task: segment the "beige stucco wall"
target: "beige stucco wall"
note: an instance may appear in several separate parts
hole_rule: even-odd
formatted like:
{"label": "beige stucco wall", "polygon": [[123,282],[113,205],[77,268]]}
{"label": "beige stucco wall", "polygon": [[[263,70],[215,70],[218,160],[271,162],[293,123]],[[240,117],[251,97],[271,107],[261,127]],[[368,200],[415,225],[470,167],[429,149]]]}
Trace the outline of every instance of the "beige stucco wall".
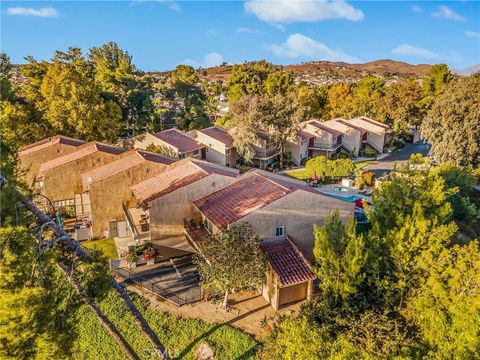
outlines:
{"label": "beige stucco wall", "polygon": [[345,221],[353,218],[355,204],[325,196],[314,194],[310,192],[302,190],[298,190],[242,218],[241,221],[249,221],[260,238],[267,239],[275,237],[275,229],[279,226],[285,226],[285,235],[290,235],[295,243],[305,254],[309,259],[313,259],[313,248],[314,244],[313,227],[313,223],[322,226],[326,217],[330,215],[334,209],[338,209],[341,219]]}
{"label": "beige stucco wall", "polygon": [[192,202],[219,190],[224,187],[233,183],[236,178],[213,173],[189,185],[183,187],[154,200],[149,203],[150,231],[152,240],[169,238],[182,235],[184,227],[183,218],[192,218],[194,215],[194,210]]}
{"label": "beige stucco wall", "polygon": [[331,148],[334,143],[335,143],[332,134],[324,130],[318,128],[308,123],[307,123],[305,127],[305,130],[310,133],[315,135],[314,142],[314,146],[317,147],[322,147]]}
{"label": "beige stucco wall", "polygon": [[308,282],[301,283],[285,287],[279,289],[279,306],[284,305],[303,300],[307,298]]}
{"label": "beige stucco wall", "polygon": [[24,153],[26,154],[19,153],[19,167],[21,174],[25,174],[22,177],[28,185],[32,187],[38,174],[40,166],[43,163],[68,154],[78,149],[78,147],[65,144],[58,143],[50,146],[39,149],[40,150]]}
{"label": "beige stucco wall", "polygon": [[342,145],[347,149],[354,152],[355,156],[357,156],[358,152],[361,147],[361,132],[356,129],[341,123],[334,120],[326,121],[322,124],[330,128],[342,132]]}
{"label": "beige stucco wall", "polygon": [[213,163],[224,166],[228,163],[231,165],[229,167],[235,168],[236,160],[238,159],[238,155],[234,147],[230,149],[230,154],[226,154],[227,149],[224,143],[203,133],[200,131],[196,131],[194,139],[206,146],[206,160]]}
{"label": "beige stucco wall", "polygon": [[386,132],[384,128],[380,126],[375,125],[359,118],[355,118],[347,121],[358,127],[364,128],[367,132],[367,143],[373,148],[382,154],[386,138]]}
{"label": "beige stucco wall", "polygon": [[98,238],[103,237],[105,232],[108,228],[109,220],[122,220],[125,218],[123,210],[122,203],[132,199],[133,195],[129,187],[133,185],[157,175],[165,169],[167,165],[145,161],[118,174],[93,183],[89,185],[88,190],[90,195],[91,211],[91,215],[93,227],[93,237]]}
{"label": "beige stucco wall", "polygon": [[42,193],[53,201],[73,199],[75,194],[82,193],[83,191],[81,174],[119,159],[119,155],[102,152],[96,152],[82,158],[46,171],[42,174],[43,186]]}
{"label": "beige stucco wall", "polygon": [[300,165],[301,161],[303,158],[308,157],[308,148],[309,140],[303,140],[300,138],[298,138],[294,141],[289,141],[287,144],[287,151],[291,152],[292,156],[292,160],[298,165]]}

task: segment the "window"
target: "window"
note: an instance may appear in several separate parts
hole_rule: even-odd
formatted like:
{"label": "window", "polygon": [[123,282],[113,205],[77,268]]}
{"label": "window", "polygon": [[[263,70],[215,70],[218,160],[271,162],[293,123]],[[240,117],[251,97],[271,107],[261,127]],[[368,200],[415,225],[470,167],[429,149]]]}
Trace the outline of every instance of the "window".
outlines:
{"label": "window", "polygon": [[284,226],[278,226],[280,227],[276,227],[275,232],[275,237],[278,238],[283,237],[284,235]]}
{"label": "window", "polygon": [[199,150],[194,150],[194,154],[195,156],[199,154]]}
{"label": "window", "polygon": [[185,158],[185,154],[180,154],[179,152],[178,157],[181,159]]}
{"label": "window", "polygon": [[230,163],[226,163],[225,165],[226,167],[230,167]]}
{"label": "window", "polygon": [[229,148],[227,148],[225,154],[228,155],[231,153],[231,149]]}

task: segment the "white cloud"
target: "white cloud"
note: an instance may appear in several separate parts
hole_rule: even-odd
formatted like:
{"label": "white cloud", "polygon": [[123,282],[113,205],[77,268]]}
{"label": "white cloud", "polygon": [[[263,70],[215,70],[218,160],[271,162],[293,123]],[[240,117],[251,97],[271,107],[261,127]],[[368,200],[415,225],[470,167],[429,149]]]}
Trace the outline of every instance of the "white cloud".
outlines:
{"label": "white cloud", "polygon": [[479,38],[480,40],[480,32],[470,31],[471,30],[466,30],[465,33],[466,36],[470,37]]}
{"label": "white cloud", "polygon": [[457,21],[466,21],[466,18],[456,13],[452,10],[446,6],[443,6],[443,5],[438,7],[438,11],[432,13],[432,16],[438,18],[442,18],[449,19]]}
{"label": "white cloud", "polygon": [[16,7],[12,7],[7,9],[7,14],[12,15],[25,16],[48,17],[57,17],[59,13],[55,8],[49,7],[45,7],[36,9],[34,8]]}
{"label": "white cloud", "polygon": [[133,0],[134,3],[138,3],[138,4],[151,2],[154,3],[159,3],[164,5],[169,9],[173,11],[180,12],[181,12],[181,8],[178,2],[173,0]]}
{"label": "white cloud", "polygon": [[189,65],[195,68],[201,67],[204,68],[213,67],[221,65],[225,60],[221,54],[215,52],[204,55],[201,62],[191,59],[184,59],[184,60],[180,62],[180,64],[187,65]]}
{"label": "white cloud", "polygon": [[356,21],[362,20],[364,16],[363,12],[349,4],[344,0],[319,0],[315,1],[307,0],[280,0],[276,1],[260,0],[247,0],[244,5],[245,12],[255,14],[260,20],[271,23],[315,22],[330,19],[339,19],[341,18]]}
{"label": "white cloud", "polygon": [[294,58],[303,57],[311,59],[331,61],[340,61],[354,63],[359,63],[361,60],[353,56],[348,55],[339,49],[331,49],[321,42],[298,33],[290,35],[284,43],[278,45],[278,44],[267,45],[267,48],[273,52],[276,56],[283,57]]}
{"label": "white cloud", "polygon": [[236,33],[259,33],[259,30],[257,29],[244,27],[240,27],[235,30]]}
{"label": "white cloud", "polygon": [[413,46],[409,44],[402,44],[392,50],[392,54],[396,55],[408,57],[414,57],[432,60],[438,61],[442,61],[461,62],[462,58],[460,54],[453,52],[447,55],[440,54],[427,49]]}
{"label": "white cloud", "polygon": [[418,13],[423,13],[423,9],[418,5],[412,5],[411,8],[413,12]]}

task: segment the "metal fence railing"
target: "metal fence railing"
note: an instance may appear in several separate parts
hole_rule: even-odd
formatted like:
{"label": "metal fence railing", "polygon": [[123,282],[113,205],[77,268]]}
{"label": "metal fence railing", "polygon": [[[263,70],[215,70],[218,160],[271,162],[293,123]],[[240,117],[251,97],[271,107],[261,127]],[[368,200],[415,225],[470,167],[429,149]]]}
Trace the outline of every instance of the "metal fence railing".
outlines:
{"label": "metal fence railing", "polygon": [[127,268],[116,268],[112,270],[114,275],[131,281],[154,294],[178,306],[183,305],[201,300],[203,295],[195,274],[189,276],[178,282],[172,281],[168,287],[161,285],[162,280],[156,281],[149,279],[141,274],[136,273]]}

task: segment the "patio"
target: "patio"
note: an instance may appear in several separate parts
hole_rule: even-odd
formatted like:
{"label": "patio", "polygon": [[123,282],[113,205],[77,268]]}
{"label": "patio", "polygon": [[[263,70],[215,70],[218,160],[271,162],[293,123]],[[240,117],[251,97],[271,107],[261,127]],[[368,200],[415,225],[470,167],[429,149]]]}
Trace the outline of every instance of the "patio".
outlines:
{"label": "patio", "polygon": [[141,265],[131,269],[124,267],[112,269],[113,275],[121,278],[127,283],[133,283],[137,285],[142,289],[169,302],[174,305],[179,306],[198,301],[202,299],[202,291],[199,282],[199,278],[196,267],[192,262],[191,255],[178,258],[173,258],[168,261],[157,263],[153,265]]}

